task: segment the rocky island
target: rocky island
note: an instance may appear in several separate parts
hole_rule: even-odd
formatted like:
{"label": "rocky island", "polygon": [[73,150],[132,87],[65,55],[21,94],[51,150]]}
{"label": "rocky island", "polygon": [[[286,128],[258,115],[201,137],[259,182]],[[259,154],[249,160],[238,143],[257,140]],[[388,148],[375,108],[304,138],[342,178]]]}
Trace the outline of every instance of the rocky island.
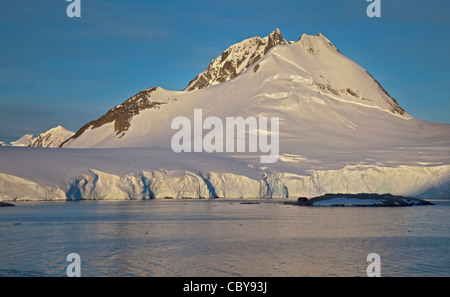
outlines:
{"label": "rocky island", "polygon": [[302,206],[341,206],[378,207],[390,207],[422,205],[435,205],[428,201],[421,199],[410,197],[391,195],[393,194],[379,194],[361,193],[359,194],[327,194],[309,199],[301,197],[297,200],[297,205]]}
{"label": "rocky island", "polygon": [[15,205],[9,203],[3,202],[0,201],[0,207],[4,207],[13,206]]}

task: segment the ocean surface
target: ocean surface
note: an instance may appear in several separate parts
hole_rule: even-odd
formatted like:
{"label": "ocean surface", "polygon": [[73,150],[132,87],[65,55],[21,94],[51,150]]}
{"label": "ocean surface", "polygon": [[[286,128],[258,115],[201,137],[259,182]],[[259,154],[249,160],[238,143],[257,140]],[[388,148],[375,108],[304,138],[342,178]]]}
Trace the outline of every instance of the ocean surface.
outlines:
{"label": "ocean surface", "polygon": [[80,256],[81,276],[197,277],[233,276],[252,277],[343,276],[365,277],[368,265],[367,256],[376,252],[380,257],[381,276],[397,277],[450,276],[450,200],[429,200],[437,205],[405,207],[302,207],[284,204],[279,200],[146,200],[140,201],[18,202],[14,207],[0,207],[0,276],[23,277],[67,276],[66,269],[72,263],[67,261],[67,254],[76,253]]}

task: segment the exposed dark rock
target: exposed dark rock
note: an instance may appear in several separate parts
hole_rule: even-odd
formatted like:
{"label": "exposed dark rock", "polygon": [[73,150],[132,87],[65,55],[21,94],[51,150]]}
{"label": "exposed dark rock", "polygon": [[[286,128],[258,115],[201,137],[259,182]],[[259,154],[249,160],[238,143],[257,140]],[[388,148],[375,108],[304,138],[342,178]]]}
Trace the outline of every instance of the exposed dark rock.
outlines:
{"label": "exposed dark rock", "polygon": [[[189,82],[188,87],[184,90],[191,91],[201,89],[212,85],[216,83],[220,83],[231,80],[235,78],[244,71],[253,65],[259,60],[271,49],[275,46],[285,44],[287,43],[278,29],[277,29],[268,36],[266,40],[257,37],[256,46],[250,49],[252,51],[246,51],[244,56],[238,60],[233,60],[227,59],[233,51],[232,46],[225,51],[217,58],[210,62],[208,68],[198,75],[194,79]],[[242,65],[248,58],[248,60],[242,68]]]}
{"label": "exposed dark rock", "polygon": [[301,205],[304,206],[309,200],[308,198],[304,197],[299,197],[297,200],[297,205]]}
{"label": "exposed dark rock", "polygon": [[0,207],[6,207],[15,206],[15,205],[8,203],[4,202],[0,202]]}
{"label": "exposed dark rock", "polygon": [[349,88],[346,89],[347,93],[348,93],[353,96],[357,98],[359,98],[359,94],[358,93],[354,91]]}
{"label": "exposed dark rock", "polygon": [[153,102],[149,100],[152,92],[156,91],[157,87],[154,87],[140,92],[127,100],[123,103],[109,110],[106,114],[95,120],[90,122],[77,131],[73,136],[61,144],[60,147],[62,147],[69,141],[77,138],[85,132],[89,128],[93,129],[98,128],[108,123],[114,122],[114,129],[117,135],[121,135],[118,137],[123,137],[126,131],[129,129],[131,120],[134,116],[139,114],[142,111],[147,109],[156,108],[163,104],[168,104],[161,102]]}
{"label": "exposed dark rock", "polygon": [[323,91],[327,91],[337,96],[339,96],[339,91],[336,90],[332,88],[333,87],[329,84],[327,84],[327,85],[315,82],[316,85]]}
{"label": "exposed dark rock", "polygon": [[264,51],[264,55],[273,47],[277,45],[283,44],[287,43],[286,42],[281,33],[277,28],[273,33],[269,35],[268,42],[266,46]]}
{"label": "exposed dark rock", "polygon": [[[329,206],[346,206],[336,198],[344,198],[361,200],[360,204],[356,203],[351,206],[372,207],[396,207],[403,206],[426,205],[435,205],[428,201],[421,199],[410,197],[388,194],[360,193],[358,194],[326,194],[322,196],[316,197],[306,200],[299,201],[296,205],[303,206],[315,206],[316,203],[322,201],[330,201]],[[376,201],[376,203],[367,204],[367,200]],[[333,199],[335,199],[337,203],[333,203]]]}

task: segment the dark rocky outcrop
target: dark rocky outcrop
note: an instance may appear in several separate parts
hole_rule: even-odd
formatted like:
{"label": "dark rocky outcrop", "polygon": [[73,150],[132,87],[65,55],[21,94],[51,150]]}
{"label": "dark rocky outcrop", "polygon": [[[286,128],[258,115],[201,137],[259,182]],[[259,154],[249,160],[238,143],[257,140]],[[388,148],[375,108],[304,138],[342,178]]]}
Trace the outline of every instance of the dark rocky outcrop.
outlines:
{"label": "dark rocky outcrop", "polygon": [[0,202],[0,207],[6,207],[15,206],[15,205],[8,203],[4,202]]}
{"label": "dark rocky outcrop", "polygon": [[[327,194],[309,199],[303,198],[298,199],[297,205],[302,206],[316,206],[316,202],[327,201],[331,202],[327,205],[334,206],[347,206],[341,203],[337,198],[341,198],[356,199],[361,201],[361,204],[356,203],[351,206],[372,207],[400,207],[404,206],[427,205],[435,205],[428,201],[422,199],[410,197],[388,194],[361,193],[359,194]],[[376,201],[376,203],[367,203],[368,200],[372,201]],[[337,202],[333,203],[333,198]]]}
{"label": "dark rocky outcrop", "polygon": [[[278,29],[277,29],[265,38],[255,37],[252,39],[256,42],[256,46],[247,49],[246,53],[238,59],[233,59],[229,58],[232,53],[236,51],[237,44],[229,48],[218,57],[210,62],[208,68],[198,75],[191,81],[189,83],[185,90],[190,91],[201,89],[219,83],[231,80],[235,78],[244,71],[252,66],[259,60],[271,49],[275,46],[285,44],[287,43]],[[243,62],[247,63],[242,67]],[[259,69],[255,67],[255,72]]]}
{"label": "dark rocky outcrop", "polygon": [[108,123],[114,122],[114,130],[119,137],[123,137],[125,132],[129,129],[131,120],[134,116],[139,114],[142,111],[147,109],[156,108],[165,103],[161,102],[154,102],[150,101],[151,93],[157,90],[156,86],[155,87],[142,91],[128,99],[123,103],[111,109],[105,114],[99,118],[86,124],[71,137],[61,144],[60,147],[63,147],[67,142],[80,136],[89,128],[93,129],[98,128]]}

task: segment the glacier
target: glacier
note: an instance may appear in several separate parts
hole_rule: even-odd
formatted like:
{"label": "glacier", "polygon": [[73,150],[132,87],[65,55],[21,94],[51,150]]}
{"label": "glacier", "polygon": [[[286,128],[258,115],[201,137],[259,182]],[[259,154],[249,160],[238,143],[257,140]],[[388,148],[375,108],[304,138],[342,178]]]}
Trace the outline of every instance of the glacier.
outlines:
{"label": "glacier", "polygon": [[[183,91],[170,91],[156,86],[138,93],[97,119],[86,124],[62,143],[59,148],[17,147],[0,146],[0,201],[47,200],[102,200],[187,198],[260,199],[295,199],[299,197],[313,197],[331,193],[366,193],[389,194],[425,198],[450,198],[450,125],[423,121],[408,114],[366,70],[345,56],[321,33],[314,36],[303,34],[297,42],[286,42],[278,30],[265,39],[249,39],[231,47],[212,62],[209,67]],[[172,119],[183,117],[194,123],[193,112],[199,108],[205,118],[216,117],[224,121],[228,117],[279,117],[279,160],[272,164],[261,164],[259,153],[217,152],[174,152],[171,147],[171,140],[175,132],[171,127]]]}
{"label": "glacier", "polygon": [[423,198],[448,198],[450,194],[450,165],[432,166],[401,166],[391,167],[362,165],[358,166],[351,165],[337,170],[314,170],[308,175],[285,173],[268,174],[263,171],[259,171],[251,177],[246,175],[227,172],[211,172],[164,170],[143,171],[135,173],[122,175],[91,169],[85,173],[62,181],[50,183],[32,178],[27,179],[10,174],[0,173],[0,201],[19,201],[104,200],[153,199],[173,198],[182,199],[194,198],[203,199],[219,198],[230,199],[244,198],[249,199],[295,199],[299,197],[315,197],[329,193],[370,193],[402,195]]}

